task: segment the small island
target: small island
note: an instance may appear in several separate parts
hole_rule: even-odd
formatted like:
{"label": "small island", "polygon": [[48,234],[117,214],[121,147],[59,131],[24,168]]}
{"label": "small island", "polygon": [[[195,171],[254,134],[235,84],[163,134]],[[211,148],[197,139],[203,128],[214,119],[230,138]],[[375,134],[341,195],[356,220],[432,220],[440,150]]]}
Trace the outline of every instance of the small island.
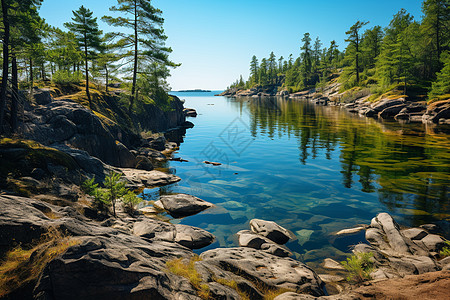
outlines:
{"label": "small island", "polygon": [[208,92],[211,92],[211,90],[193,89],[195,90],[180,90],[177,92],[206,92],[204,93]]}

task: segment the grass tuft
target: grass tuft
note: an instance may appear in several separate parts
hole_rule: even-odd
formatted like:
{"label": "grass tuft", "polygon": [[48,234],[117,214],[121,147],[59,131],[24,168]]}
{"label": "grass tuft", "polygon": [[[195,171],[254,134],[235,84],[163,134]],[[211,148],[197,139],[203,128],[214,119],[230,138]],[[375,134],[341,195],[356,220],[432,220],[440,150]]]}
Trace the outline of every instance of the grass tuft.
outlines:
{"label": "grass tuft", "polygon": [[3,261],[0,265],[0,298],[25,285],[38,279],[47,264],[55,258],[63,253],[70,247],[80,243],[77,239],[67,236],[51,226],[47,232],[41,237],[40,241],[29,249],[19,246],[7,252]]}

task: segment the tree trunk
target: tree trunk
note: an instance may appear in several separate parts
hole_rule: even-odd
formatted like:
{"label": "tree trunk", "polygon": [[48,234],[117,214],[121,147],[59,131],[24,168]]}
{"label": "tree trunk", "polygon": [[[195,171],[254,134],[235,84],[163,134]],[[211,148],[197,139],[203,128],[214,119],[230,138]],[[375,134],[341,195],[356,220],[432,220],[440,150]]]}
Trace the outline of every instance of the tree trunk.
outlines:
{"label": "tree trunk", "polygon": [[109,76],[108,67],[106,64],[105,66],[106,80],[105,85],[106,93],[108,93],[109,92],[108,87]]}
{"label": "tree trunk", "polygon": [[360,79],[359,76],[359,45],[358,32],[356,35],[356,79],[359,86]]}
{"label": "tree trunk", "polygon": [[3,63],[2,76],[2,80],[0,88],[0,135],[4,132],[3,128],[4,122],[4,118],[6,106],[7,98],[7,85],[9,66],[9,45],[10,27],[8,19],[8,8],[5,0],[1,0],[4,32],[3,37]]}
{"label": "tree trunk", "polygon": [[132,111],[133,103],[134,105],[136,87],[137,75],[138,54],[138,40],[137,19],[138,18],[137,11],[137,5],[136,0],[134,2],[134,63],[133,72],[132,87],[130,99],[129,111],[129,115],[131,115]]}
{"label": "tree trunk", "polygon": [[85,62],[85,72],[86,88],[86,92],[87,98],[89,102],[89,107],[92,111],[93,110],[92,105],[92,103],[89,91],[89,80],[88,61],[88,52],[87,43],[87,39],[86,34],[84,38],[85,40]]}
{"label": "tree trunk", "polygon": [[33,87],[34,83],[33,66],[33,61],[31,57],[30,57],[29,61],[30,65],[30,95],[32,95]]}
{"label": "tree trunk", "polygon": [[18,123],[18,104],[19,100],[18,77],[17,60],[15,54],[12,50],[12,55],[12,90],[11,111],[11,115],[10,120],[11,130],[13,133],[17,131]]}

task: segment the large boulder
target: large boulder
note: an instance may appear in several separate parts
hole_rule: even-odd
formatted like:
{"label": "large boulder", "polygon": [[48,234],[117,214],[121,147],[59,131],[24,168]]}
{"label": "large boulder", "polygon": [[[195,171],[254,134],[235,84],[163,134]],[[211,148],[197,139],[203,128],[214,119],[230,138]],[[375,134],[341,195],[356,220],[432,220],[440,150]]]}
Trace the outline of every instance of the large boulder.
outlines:
{"label": "large boulder", "polygon": [[378,113],[378,117],[385,119],[392,118],[393,118],[403,109],[408,105],[404,104],[398,104],[400,105],[396,105],[388,107],[384,109],[380,112]]}
{"label": "large boulder", "polygon": [[53,100],[51,93],[49,89],[43,89],[33,88],[33,97],[36,103],[40,105],[45,105],[51,103]]}
{"label": "large boulder", "polygon": [[237,248],[220,248],[204,252],[200,256],[205,263],[228,269],[237,274],[245,274],[246,278],[253,282],[260,282],[269,287],[282,289],[283,288],[307,293],[316,296],[324,296],[323,283],[316,273],[312,269],[300,262],[290,258],[281,258],[255,249],[243,247]]}
{"label": "large boulder", "polygon": [[242,230],[237,233],[239,242],[239,246],[244,247],[255,248],[253,249],[261,250],[274,255],[282,257],[287,257],[293,255],[290,251],[284,247],[274,243],[274,242],[260,235],[256,234],[251,231],[247,230]]}
{"label": "large boulder", "polygon": [[272,221],[268,221],[257,219],[252,219],[250,222],[250,226],[252,231],[269,239],[280,245],[284,244],[290,240],[291,236],[288,230],[284,228],[276,223]]}
{"label": "large boulder", "polygon": [[176,230],[176,234],[175,241],[176,242],[190,249],[198,249],[203,248],[213,243],[215,239],[214,235],[200,228],[185,225],[177,224],[175,226]]}
{"label": "large boulder", "polygon": [[372,220],[370,227],[366,231],[366,239],[377,248],[385,251],[395,256],[404,255],[410,255],[414,254],[421,255],[428,255],[427,251],[413,243],[410,239],[406,238],[401,232],[399,226],[389,214],[385,213],[380,213],[374,218]]}
{"label": "large boulder", "polygon": [[213,206],[213,204],[203,200],[191,195],[183,194],[176,194],[174,195],[165,195],[160,197],[160,200],[165,210],[173,217],[178,218],[184,217],[196,214],[204,210]]}
{"label": "large boulder", "polygon": [[398,99],[393,99],[395,100],[388,99],[384,99],[377,102],[372,105],[372,109],[377,113],[378,113],[389,107],[400,105],[405,103],[405,99],[404,98],[400,98]]}

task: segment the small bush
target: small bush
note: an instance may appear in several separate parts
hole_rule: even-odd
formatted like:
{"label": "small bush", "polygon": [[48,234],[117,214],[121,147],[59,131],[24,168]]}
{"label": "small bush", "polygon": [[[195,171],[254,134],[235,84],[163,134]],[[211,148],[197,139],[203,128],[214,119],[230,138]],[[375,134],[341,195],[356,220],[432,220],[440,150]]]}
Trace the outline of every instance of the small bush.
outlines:
{"label": "small bush", "polygon": [[135,192],[129,191],[122,197],[122,202],[123,202],[125,210],[129,213],[131,214],[135,212],[137,205],[143,200],[134,193]]}
{"label": "small bush", "polygon": [[445,241],[445,242],[448,246],[447,248],[447,246],[442,248],[442,249],[439,254],[442,258],[449,257],[450,255],[450,241]]}
{"label": "small bush", "polygon": [[373,262],[371,260],[374,254],[370,252],[366,253],[359,252],[346,259],[348,260],[341,263],[343,266],[349,273],[346,280],[353,282],[360,283],[367,280],[371,279],[370,275],[374,270]]}
{"label": "small bush", "polygon": [[75,84],[79,84],[83,79],[83,74],[80,72],[72,72],[64,70],[59,70],[54,73],[52,77],[52,81],[57,84],[64,85]]}

